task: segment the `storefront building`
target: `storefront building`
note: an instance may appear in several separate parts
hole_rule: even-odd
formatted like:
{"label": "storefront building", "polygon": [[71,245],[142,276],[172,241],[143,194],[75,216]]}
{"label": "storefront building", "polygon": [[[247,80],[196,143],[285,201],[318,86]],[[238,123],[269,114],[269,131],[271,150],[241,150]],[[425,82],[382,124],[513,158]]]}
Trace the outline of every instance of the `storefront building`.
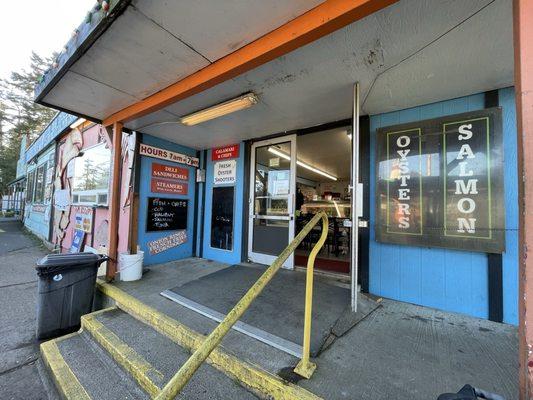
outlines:
{"label": "storefront building", "polygon": [[56,145],[55,138],[68,128],[77,118],[73,115],[59,112],[50,122],[40,135],[30,146],[25,153],[26,171],[26,187],[24,224],[29,230],[49,244],[51,241],[51,228],[53,188],[53,180],[55,172],[56,158]]}
{"label": "storefront building", "polygon": [[[201,36],[175,5],[147,5],[116,1],[108,14],[99,14],[86,23],[36,90],[37,101],[94,120],[111,131],[110,187],[106,217],[94,210],[91,230],[107,222],[108,237],[97,238],[87,231],[90,247],[105,245],[113,259],[106,273],[111,280],[119,271],[117,253],[144,251],[144,264],[164,269],[164,263],[196,256],[233,265],[248,262],[269,265],[317,211],[327,211],[329,222],[327,241],[315,264],[320,273],[335,276],[352,286],[352,308],[357,307],[357,290],[397,300],[514,325],[520,324],[519,165],[520,146],[513,59],[512,1],[447,3],[404,1],[340,1],[284,3],[284,13],[262,9],[233,10],[242,21],[255,17],[255,24],[240,29],[204,10],[203,24],[211,28]],[[303,268],[321,232],[313,230],[283,265],[288,269]],[[73,206],[98,206],[98,193],[78,193],[75,172],[71,190]],[[105,129],[96,124],[84,132],[83,157],[98,146],[99,139],[89,139],[91,129]],[[133,25],[143,34],[142,45],[126,40]],[[90,86],[96,94],[79,98],[82,88]],[[69,248],[72,233],[66,232],[62,249]],[[96,202],[81,203],[82,196],[95,196]],[[212,3],[213,10],[221,12],[225,5]],[[83,45],[88,51],[82,54],[75,50]],[[260,22],[257,15],[270,16]]]}
{"label": "storefront building", "polygon": [[[109,190],[111,179],[111,146],[107,132],[103,127],[80,118],[68,128],[57,140],[57,166],[54,178],[54,217],[50,224],[53,234],[51,242],[55,248],[62,252],[77,251],[88,251],[107,254],[109,222]],[[133,148],[135,141],[132,135],[125,134],[123,138],[124,145],[123,166],[124,171],[121,198],[119,252],[125,252],[128,246],[130,213],[129,197],[130,193],[129,171],[131,171],[133,160]],[[73,249],[74,244],[77,248]]]}

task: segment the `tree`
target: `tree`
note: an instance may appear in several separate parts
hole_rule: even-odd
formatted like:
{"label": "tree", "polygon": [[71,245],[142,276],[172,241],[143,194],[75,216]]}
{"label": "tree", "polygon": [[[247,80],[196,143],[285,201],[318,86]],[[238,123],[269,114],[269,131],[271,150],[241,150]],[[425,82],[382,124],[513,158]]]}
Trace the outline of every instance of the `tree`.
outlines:
{"label": "tree", "polygon": [[56,111],[33,102],[35,84],[52,62],[52,58],[42,58],[33,51],[30,60],[30,69],[12,72],[10,78],[0,80],[0,193],[4,192],[8,183],[14,179],[16,174],[16,166],[19,155],[20,146],[22,135],[28,135],[28,143],[35,139],[53,117]]}

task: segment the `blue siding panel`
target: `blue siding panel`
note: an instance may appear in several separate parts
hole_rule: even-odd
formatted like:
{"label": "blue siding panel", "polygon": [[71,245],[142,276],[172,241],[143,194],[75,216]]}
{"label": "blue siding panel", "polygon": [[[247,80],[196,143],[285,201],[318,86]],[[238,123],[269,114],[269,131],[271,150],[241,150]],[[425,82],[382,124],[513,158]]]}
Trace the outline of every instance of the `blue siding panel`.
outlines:
{"label": "blue siding panel", "polygon": [[[487,254],[447,249],[402,246],[375,242],[375,227],[376,215],[375,204],[371,204],[370,217],[370,292],[386,297],[408,302],[471,315],[482,318],[488,318],[488,291]],[[504,146],[506,154],[505,171],[506,232],[507,250],[503,257],[504,279],[504,322],[517,324],[518,271],[517,234],[518,215],[517,210],[516,128],[515,119],[514,92],[512,88],[500,90],[500,103],[504,110]],[[484,108],[484,93],[379,115],[371,116],[370,121],[371,136],[370,141],[371,152],[370,157],[370,198],[375,199],[375,183],[376,130],[381,127],[450,115]]]}
{"label": "blue siding panel", "polygon": [[245,147],[244,143],[241,143],[237,160],[236,182],[235,185],[219,185],[222,186],[235,186],[234,201],[234,229],[233,248],[231,251],[212,248],[210,244],[212,209],[212,202],[214,171],[214,163],[212,160],[212,150],[208,150],[207,157],[206,184],[206,193],[204,225],[203,257],[208,259],[231,264],[235,264],[241,261],[242,240],[248,240],[242,236],[243,230],[242,222],[243,210],[244,182],[244,165]]}
{"label": "blue siding panel", "polygon": [[[151,193],[151,169],[154,162],[162,164],[176,166],[176,163],[145,156],[141,156],[141,176],[139,194],[139,204],[138,239],[141,250],[144,251],[144,265],[158,264],[193,256],[193,235],[195,234],[194,223],[195,172],[196,168],[180,164],[178,166],[188,168],[189,172],[188,189],[188,195],[183,195]],[[187,221],[187,242],[173,248],[167,250],[155,255],[150,255],[148,248],[148,242],[164,237],[169,236],[174,231],[150,232],[146,232],[147,212],[148,197],[189,199]],[[142,142],[149,145],[192,156],[196,156],[196,150],[182,146],[145,134],[144,133]]]}

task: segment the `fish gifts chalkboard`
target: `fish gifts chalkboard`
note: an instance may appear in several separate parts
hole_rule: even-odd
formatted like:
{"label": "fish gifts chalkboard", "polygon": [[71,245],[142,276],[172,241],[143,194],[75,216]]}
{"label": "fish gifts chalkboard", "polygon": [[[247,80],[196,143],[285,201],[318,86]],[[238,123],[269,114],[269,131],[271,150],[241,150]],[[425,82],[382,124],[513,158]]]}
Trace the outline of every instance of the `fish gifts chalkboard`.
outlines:
{"label": "fish gifts chalkboard", "polygon": [[187,229],[187,220],[188,200],[173,198],[148,197],[147,218],[147,232],[162,231],[167,231]]}

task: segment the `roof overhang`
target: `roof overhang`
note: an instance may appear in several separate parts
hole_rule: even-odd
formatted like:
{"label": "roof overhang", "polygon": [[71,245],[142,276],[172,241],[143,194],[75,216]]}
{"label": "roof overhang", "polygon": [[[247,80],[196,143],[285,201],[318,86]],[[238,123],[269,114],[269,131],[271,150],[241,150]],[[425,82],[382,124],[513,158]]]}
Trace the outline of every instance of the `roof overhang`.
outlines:
{"label": "roof overhang", "polygon": [[[171,3],[152,0],[113,1],[110,14],[80,30],[60,60],[57,70],[50,72],[36,90],[38,102],[109,124],[117,121],[124,122],[126,127],[197,148],[202,148],[347,118],[351,112],[351,86],[356,80],[361,83],[363,114],[378,114],[513,85],[512,0],[446,0],[356,1],[340,0],[250,1],[243,7],[235,8],[230,3],[213,0],[199,3],[193,0]],[[179,117],[251,91],[259,95],[259,104],[249,109],[192,127],[179,124]]]}

